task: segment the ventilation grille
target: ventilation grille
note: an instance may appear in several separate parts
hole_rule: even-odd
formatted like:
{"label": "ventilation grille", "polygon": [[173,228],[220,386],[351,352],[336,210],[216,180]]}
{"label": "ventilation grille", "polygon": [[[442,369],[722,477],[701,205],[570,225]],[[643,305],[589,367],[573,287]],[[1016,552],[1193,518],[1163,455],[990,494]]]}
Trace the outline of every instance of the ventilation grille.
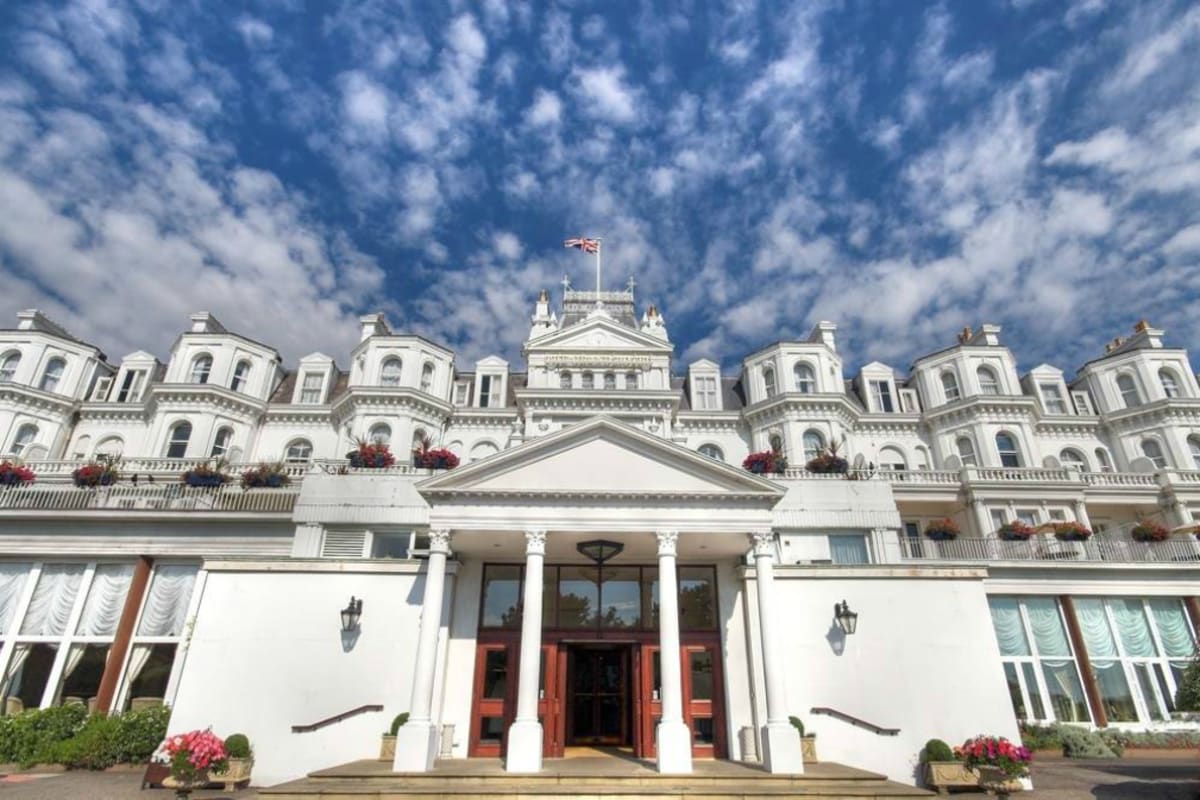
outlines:
{"label": "ventilation grille", "polygon": [[321,556],[328,558],[363,558],[366,535],[365,531],[327,531],[324,537]]}

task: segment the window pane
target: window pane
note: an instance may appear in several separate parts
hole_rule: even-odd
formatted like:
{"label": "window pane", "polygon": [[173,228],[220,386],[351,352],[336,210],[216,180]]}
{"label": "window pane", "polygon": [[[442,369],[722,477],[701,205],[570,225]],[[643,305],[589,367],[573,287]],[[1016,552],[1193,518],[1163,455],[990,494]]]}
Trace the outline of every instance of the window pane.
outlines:
{"label": "window pane", "polygon": [[1075,598],[1075,608],[1078,620],[1088,653],[1093,658],[1116,657],[1117,651],[1104,609],[1102,600],[1095,598]]}
{"label": "window pane", "polygon": [[713,700],[713,666],[712,655],[709,650],[702,651],[692,651],[688,653],[692,693],[690,698],[694,701],[698,700],[709,701]]}
{"label": "window pane", "polygon": [[1149,664],[1142,662],[1132,664],[1144,704],[1152,721],[1163,721],[1165,717],[1156,699]]}
{"label": "window pane", "polygon": [[520,628],[520,617],[521,567],[516,565],[488,565],[485,570],[481,626],[489,628]]}
{"label": "window pane", "polygon": [[1018,719],[1024,720],[1028,719],[1018,678],[1015,664],[1011,662],[1005,662],[1003,666],[1011,701],[1013,706],[1014,712]]}
{"label": "window pane", "polygon": [[1070,657],[1071,653],[1065,630],[1059,613],[1057,600],[1046,597],[1028,597],[1023,600],[1038,655]]}
{"label": "window pane", "polygon": [[480,734],[480,742],[497,743],[501,741],[504,733],[505,726],[503,717],[495,716],[488,716],[481,719]]}
{"label": "window pane", "polygon": [[1133,722],[1138,720],[1136,707],[1120,662],[1112,661],[1108,662],[1092,662],[1107,718],[1111,722]]}
{"label": "window pane", "polygon": [[989,597],[988,601],[991,613],[992,621],[1002,656],[1025,656],[1031,654],[1019,611],[1017,598],[1008,597]]}
{"label": "window pane", "polygon": [[559,588],[558,592],[559,624],[561,628],[584,628],[595,627],[598,622],[598,610],[600,606],[599,589],[599,570],[595,567],[579,566],[575,567],[563,566],[560,570]]}
{"label": "window pane", "polygon": [[1152,616],[1166,655],[1172,657],[1191,657],[1195,649],[1189,623],[1181,602],[1173,598],[1154,598],[1149,600]]}
{"label": "window pane", "polygon": [[617,628],[638,627],[640,623],[640,582],[639,569],[635,567],[604,567],[601,571],[602,578],[601,593],[602,612],[601,626],[605,628]]}
{"label": "window pane", "polygon": [[1025,684],[1030,700],[1034,717],[1037,721],[1046,719],[1045,710],[1036,678],[1036,674],[1033,664],[1029,662],[1022,662],[1021,667]]}
{"label": "window pane", "polygon": [[13,564],[0,564],[0,635],[10,632],[17,605],[30,569],[30,564],[11,563]]}
{"label": "window pane", "polygon": [[138,634],[142,636],[177,636],[182,633],[198,567],[188,565],[164,565],[156,567],[139,624]]}
{"label": "window pane", "polygon": [[659,628],[659,596],[658,571],[656,567],[649,567],[642,570],[642,589],[643,619],[646,628],[655,629]]}
{"label": "window pane", "polygon": [[105,644],[73,645],[65,662],[58,704],[63,705],[75,704],[88,706],[89,711],[95,710],[95,703],[109,650],[109,645]]}
{"label": "window pane", "polygon": [[1113,598],[1107,601],[1112,611],[1120,639],[1127,656],[1152,657],[1158,655],[1147,623],[1141,599]]}
{"label": "window pane", "polygon": [[130,685],[126,709],[137,709],[163,704],[177,647],[173,642],[164,644],[138,645],[133,648],[128,668],[127,679]]}
{"label": "window pane", "polygon": [[1043,674],[1056,719],[1062,722],[1091,722],[1090,714],[1079,679],[1074,661],[1049,661],[1043,660],[1042,665]]}
{"label": "window pane", "polygon": [[543,594],[542,601],[543,627],[557,627],[557,589],[558,567],[543,567]]}
{"label": "window pane", "polygon": [[483,699],[503,699],[507,696],[508,659],[506,650],[487,650],[485,657],[483,688]]}
{"label": "window pane", "polygon": [[120,618],[134,569],[134,564],[105,564],[97,566],[77,629],[77,634],[89,636],[113,636]]}
{"label": "window pane", "polygon": [[85,569],[84,564],[46,564],[43,569],[21,628],[21,634],[38,635],[60,635],[64,633],[80,587]]}
{"label": "window pane", "polygon": [[715,589],[714,572],[710,567],[685,567],[678,568],[679,582],[679,608],[681,629],[686,630],[716,629]]}
{"label": "window pane", "polygon": [[702,746],[712,746],[715,740],[714,735],[714,722],[712,717],[693,717],[693,740],[694,744]]}
{"label": "window pane", "polygon": [[869,555],[865,535],[830,535],[829,541],[832,563],[840,565],[869,564]]}
{"label": "window pane", "polygon": [[57,652],[57,646],[43,643],[16,645],[8,669],[6,684],[4,688],[4,714],[14,714],[25,710],[39,708]]}

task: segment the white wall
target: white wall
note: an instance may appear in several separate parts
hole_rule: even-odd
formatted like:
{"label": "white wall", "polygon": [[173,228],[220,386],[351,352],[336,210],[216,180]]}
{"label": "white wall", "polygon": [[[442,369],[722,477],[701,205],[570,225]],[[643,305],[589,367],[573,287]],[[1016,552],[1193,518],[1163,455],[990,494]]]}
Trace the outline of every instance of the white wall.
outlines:
{"label": "white wall", "polygon": [[[265,786],[301,776],[313,770],[379,755],[380,738],[395,714],[408,709],[424,578],[413,573],[411,564],[355,566],[343,563],[330,565],[335,571],[246,572],[221,570],[221,564],[212,564],[185,661],[169,729],[173,733],[211,726],[219,736],[241,731],[249,737],[255,751],[254,784]],[[352,647],[344,646],[338,613],[352,595],[364,599],[361,631]],[[312,733],[291,734],[292,725],[309,724],[363,704],[384,704],[384,711],[359,715]]]}

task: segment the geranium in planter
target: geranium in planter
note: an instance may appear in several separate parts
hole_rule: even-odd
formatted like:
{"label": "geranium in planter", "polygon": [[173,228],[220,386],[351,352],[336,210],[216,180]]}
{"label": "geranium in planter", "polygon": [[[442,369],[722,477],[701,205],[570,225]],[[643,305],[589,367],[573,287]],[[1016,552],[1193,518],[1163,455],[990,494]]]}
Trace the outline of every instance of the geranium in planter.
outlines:
{"label": "geranium in planter", "polygon": [[1013,781],[1029,774],[1029,767],[1033,756],[1027,747],[1015,744],[1003,737],[980,735],[955,748],[954,753],[968,768],[979,770],[979,785],[1002,796],[1018,787]]}
{"label": "geranium in planter", "polygon": [[430,439],[426,438],[422,441],[420,446],[413,450],[413,467],[433,469],[451,469],[459,465],[459,457],[452,451],[446,448],[432,448]]}
{"label": "geranium in planter", "polygon": [[241,478],[241,486],[246,489],[253,488],[274,488],[287,486],[291,482],[282,462],[260,463],[255,467],[242,473]]}
{"label": "geranium in planter", "polygon": [[72,473],[74,484],[78,487],[86,487],[107,486],[116,482],[119,477],[119,471],[116,463],[112,461],[99,461],[97,462],[90,462],[76,469]]}
{"label": "geranium in planter", "polygon": [[22,486],[33,482],[36,478],[35,473],[27,467],[6,460],[0,463],[0,486]]}
{"label": "geranium in planter", "polygon": [[787,469],[787,459],[778,451],[768,450],[749,454],[743,461],[743,468],[755,474],[762,474],[769,473],[780,474]]}
{"label": "geranium in planter", "polygon": [[1135,541],[1142,542],[1159,542],[1166,541],[1170,536],[1170,532],[1166,527],[1156,523],[1147,521],[1141,521],[1130,532],[1131,536]]}
{"label": "geranium in planter", "polygon": [[958,525],[951,518],[943,518],[929,523],[925,529],[925,535],[930,539],[936,541],[948,541],[957,538],[960,532]]}
{"label": "geranium in planter", "polygon": [[359,468],[385,468],[394,465],[395,461],[394,457],[391,453],[388,444],[380,442],[368,442],[360,440],[356,449],[347,455],[352,467]]}
{"label": "geranium in planter", "polygon": [[1092,536],[1092,531],[1078,522],[1068,521],[1053,524],[1053,530],[1055,537],[1061,541],[1072,542],[1080,542],[1085,541]]}
{"label": "geranium in planter", "polygon": [[221,486],[229,481],[230,477],[227,471],[227,464],[223,459],[210,463],[204,463],[182,473],[180,481],[191,487],[212,488]]}
{"label": "geranium in planter", "polygon": [[839,449],[844,441],[833,442],[815,457],[807,461],[806,468],[809,472],[821,474],[846,474],[849,468],[849,462],[839,454]]}
{"label": "geranium in planter", "polygon": [[240,733],[236,733],[227,737],[224,742],[227,755],[227,764],[224,768],[210,769],[208,775],[209,782],[223,783],[226,792],[232,792],[236,790],[237,784],[250,781],[254,757],[248,737]]}
{"label": "geranium in planter", "polygon": [[1019,520],[1004,523],[997,531],[998,538],[1005,541],[1028,541],[1036,532],[1033,527]]}
{"label": "geranium in planter", "polygon": [[162,748],[168,760],[171,772],[170,782],[164,781],[164,785],[168,785],[176,790],[176,799],[185,800],[194,789],[202,787],[207,783],[209,770],[222,771],[228,767],[228,755],[223,741],[208,729],[170,736],[164,741]]}

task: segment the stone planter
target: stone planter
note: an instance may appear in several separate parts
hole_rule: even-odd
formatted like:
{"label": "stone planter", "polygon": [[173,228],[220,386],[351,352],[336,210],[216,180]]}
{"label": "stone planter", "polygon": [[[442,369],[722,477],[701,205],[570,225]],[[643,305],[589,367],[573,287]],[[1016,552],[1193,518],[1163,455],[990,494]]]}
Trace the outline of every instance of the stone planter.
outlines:
{"label": "stone planter", "polygon": [[818,763],[816,744],[816,739],[815,735],[801,737],[802,760],[804,764],[813,763]]}
{"label": "stone planter", "polygon": [[381,738],[380,760],[393,761],[395,756],[396,744],[396,737],[388,734],[383,734]]}
{"label": "stone planter", "polygon": [[197,789],[201,789],[205,787],[208,781],[208,776],[202,779],[184,780],[169,775],[162,779],[161,785],[165,788],[174,790],[176,800],[189,800],[191,793]]}
{"label": "stone planter", "polygon": [[947,794],[950,787],[973,787],[978,785],[979,776],[976,772],[965,767],[961,762],[953,761],[949,762],[926,762],[926,785],[935,788],[941,794]]}
{"label": "stone planter", "polygon": [[250,781],[253,761],[248,758],[230,758],[226,769],[222,772],[210,771],[208,775],[208,780],[213,783],[224,783],[224,791],[231,792],[237,788],[237,784]]}
{"label": "stone planter", "polygon": [[1019,779],[1009,778],[1003,770],[993,767],[984,766],[978,768],[977,772],[979,776],[978,785],[989,793],[1004,798],[1008,797],[1010,793],[1021,791],[1023,787]]}

